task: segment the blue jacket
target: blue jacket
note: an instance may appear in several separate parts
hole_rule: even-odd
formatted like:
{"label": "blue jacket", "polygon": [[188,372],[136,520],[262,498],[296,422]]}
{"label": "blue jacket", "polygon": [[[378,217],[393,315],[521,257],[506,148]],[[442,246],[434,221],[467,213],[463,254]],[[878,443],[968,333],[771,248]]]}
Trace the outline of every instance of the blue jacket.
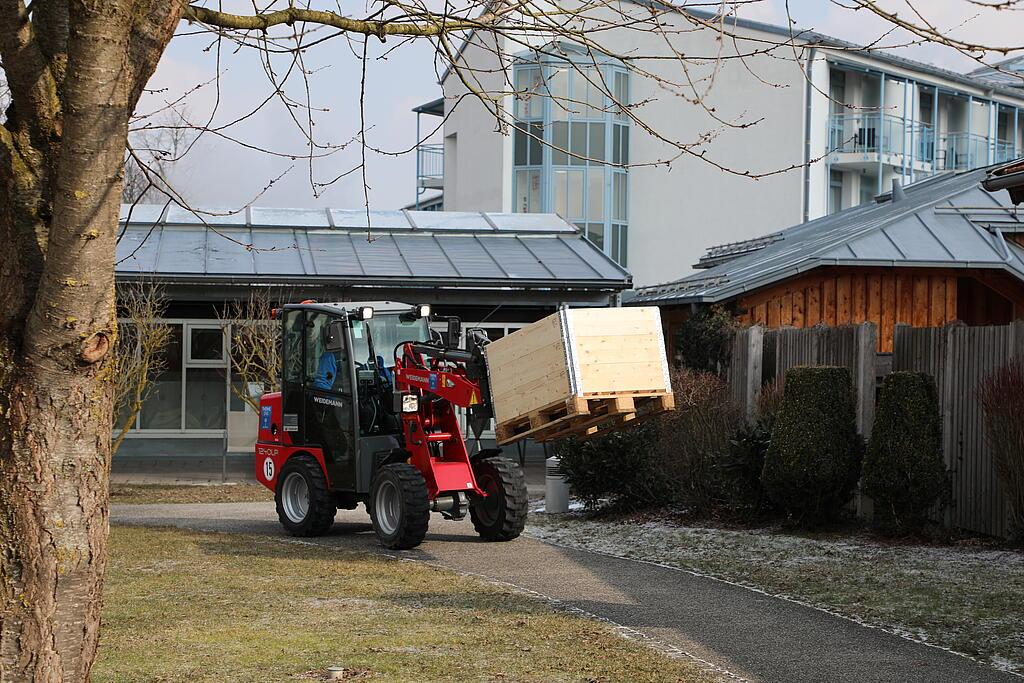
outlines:
{"label": "blue jacket", "polygon": [[328,391],[333,389],[334,384],[337,374],[337,358],[335,353],[330,351],[325,351],[320,358],[317,371],[313,379],[313,388]]}

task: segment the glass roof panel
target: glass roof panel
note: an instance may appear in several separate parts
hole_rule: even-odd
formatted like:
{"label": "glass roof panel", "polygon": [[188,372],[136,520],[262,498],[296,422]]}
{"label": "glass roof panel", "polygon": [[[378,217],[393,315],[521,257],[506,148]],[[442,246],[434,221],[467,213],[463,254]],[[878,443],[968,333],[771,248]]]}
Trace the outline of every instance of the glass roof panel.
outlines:
{"label": "glass roof panel", "polygon": [[478,212],[424,211],[409,211],[410,215],[418,228],[425,230],[450,230],[494,232],[494,229],[483,215]]}
{"label": "glass roof panel", "polygon": [[168,208],[166,224],[201,225],[205,224],[214,225],[234,225],[245,226],[247,221],[245,209],[238,211],[236,207],[213,208],[207,207],[196,208],[196,213],[175,205]]}
{"label": "glass roof panel", "polygon": [[328,220],[326,209],[306,208],[264,208],[252,207],[251,212],[251,221],[253,226],[266,227],[290,227],[327,228],[330,224]]}
{"label": "glass roof panel", "polygon": [[[370,211],[370,228],[389,229],[408,229],[412,227],[403,213],[399,210],[387,210],[383,211]],[[331,214],[336,228],[354,230],[367,229],[367,215],[365,210],[345,210],[331,209]]]}
{"label": "glass roof panel", "polygon": [[517,213],[491,213],[487,215],[499,229],[504,231],[543,232],[559,232],[570,233],[577,232],[576,227],[568,223],[556,214],[551,213],[545,214]]}

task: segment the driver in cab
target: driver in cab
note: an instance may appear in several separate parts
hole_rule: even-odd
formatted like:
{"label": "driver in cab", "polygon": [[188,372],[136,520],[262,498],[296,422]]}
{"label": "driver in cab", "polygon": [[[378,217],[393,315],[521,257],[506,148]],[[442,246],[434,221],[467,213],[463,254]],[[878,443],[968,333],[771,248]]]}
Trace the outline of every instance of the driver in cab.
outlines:
{"label": "driver in cab", "polygon": [[330,391],[334,390],[336,379],[337,381],[340,350],[328,350],[337,347],[341,340],[335,340],[332,335],[332,325],[323,325],[321,332],[322,346],[324,350],[319,359],[316,372],[312,379],[312,387],[317,390]]}

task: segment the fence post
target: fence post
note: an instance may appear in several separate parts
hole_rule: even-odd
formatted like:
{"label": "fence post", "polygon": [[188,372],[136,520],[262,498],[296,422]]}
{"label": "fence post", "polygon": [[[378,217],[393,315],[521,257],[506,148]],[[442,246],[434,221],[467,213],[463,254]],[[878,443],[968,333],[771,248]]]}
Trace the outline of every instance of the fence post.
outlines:
{"label": "fence post", "polygon": [[870,437],[874,419],[877,348],[877,329],[874,323],[866,322],[857,327],[855,337],[855,354],[853,365],[853,373],[854,387],[857,393],[857,425],[860,432],[866,439]]}
{"label": "fence post", "polygon": [[744,374],[744,399],[745,413],[748,420],[752,421],[756,416],[757,402],[762,383],[763,337],[763,328],[759,326],[754,326],[749,329],[747,344],[747,351],[746,366]]}
{"label": "fence post", "polygon": [[733,400],[741,407],[743,415],[750,421],[755,417],[757,401],[762,382],[762,364],[764,329],[757,325],[737,330],[734,336],[732,354],[729,370],[729,382]]}
{"label": "fence post", "polygon": [[[856,394],[857,424],[858,430],[866,440],[870,438],[874,420],[877,349],[877,328],[874,323],[867,322],[859,325],[855,329],[853,349],[854,353],[852,368],[854,387]],[[854,502],[857,518],[868,519],[873,518],[873,501],[862,493],[859,482]]]}

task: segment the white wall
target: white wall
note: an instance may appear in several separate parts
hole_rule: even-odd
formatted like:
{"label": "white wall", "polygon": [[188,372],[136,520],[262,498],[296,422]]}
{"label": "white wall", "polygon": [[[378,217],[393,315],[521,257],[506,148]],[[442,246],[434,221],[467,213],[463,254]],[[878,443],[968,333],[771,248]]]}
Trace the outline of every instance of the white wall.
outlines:
{"label": "white wall", "polygon": [[463,61],[473,66],[461,73],[469,85],[458,74],[452,73],[443,83],[445,110],[448,116],[444,124],[445,148],[444,197],[445,209],[452,211],[510,211],[511,197],[510,182],[505,182],[511,158],[506,156],[508,137],[497,132],[497,119],[473,93],[490,94],[507,90],[501,71],[501,61],[495,53],[495,37],[491,34],[476,33],[464,50]]}

